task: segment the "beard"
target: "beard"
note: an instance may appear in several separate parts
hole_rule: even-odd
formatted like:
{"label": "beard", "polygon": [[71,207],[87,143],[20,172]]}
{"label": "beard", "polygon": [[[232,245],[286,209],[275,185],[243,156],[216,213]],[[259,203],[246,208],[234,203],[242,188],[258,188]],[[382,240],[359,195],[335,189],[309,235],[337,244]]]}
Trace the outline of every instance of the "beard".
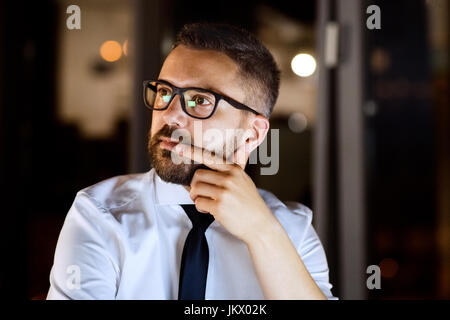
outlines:
{"label": "beard", "polygon": [[173,132],[176,128],[171,129],[168,125],[164,125],[160,130],[151,137],[151,130],[149,130],[149,135],[148,149],[151,167],[153,167],[160,178],[166,182],[178,184],[186,186],[190,186],[193,177],[197,169],[209,169],[206,165],[198,163],[185,163],[175,164],[172,160],[171,155],[171,151],[160,147],[160,138],[165,137],[170,138]]}

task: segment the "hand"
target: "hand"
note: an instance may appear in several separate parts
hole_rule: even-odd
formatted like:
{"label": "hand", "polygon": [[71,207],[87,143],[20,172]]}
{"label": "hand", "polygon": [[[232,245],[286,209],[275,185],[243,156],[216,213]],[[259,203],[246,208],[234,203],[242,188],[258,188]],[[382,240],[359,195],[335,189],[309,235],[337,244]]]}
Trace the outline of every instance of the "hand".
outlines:
{"label": "hand", "polygon": [[255,185],[251,179],[245,172],[242,167],[235,163],[239,150],[236,151],[232,160],[234,163],[225,163],[225,160],[202,150],[198,147],[181,144],[179,144],[172,150],[182,156],[203,164],[212,169],[197,169],[191,182],[190,189],[190,195],[198,211],[205,213],[211,213],[218,222],[226,229],[235,236],[248,244],[251,241],[258,238],[260,234],[280,227],[278,221],[268,207],[260,195]]}
{"label": "hand", "polygon": [[[220,224],[232,234],[246,243],[255,268],[256,274],[266,299],[321,299],[326,298],[311,276],[286,232],[265,203],[253,182],[244,171],[242,167],[235,163],[227,164],[222,159],[210,154],[197,147],[179,144],[172,150],[187,158],[206,165],[213,170],[199,168],[195,173],[191,183],[190,194],[198,211],[211,213]],[[239,163],[237,155],[238,149],[232,160]]]}

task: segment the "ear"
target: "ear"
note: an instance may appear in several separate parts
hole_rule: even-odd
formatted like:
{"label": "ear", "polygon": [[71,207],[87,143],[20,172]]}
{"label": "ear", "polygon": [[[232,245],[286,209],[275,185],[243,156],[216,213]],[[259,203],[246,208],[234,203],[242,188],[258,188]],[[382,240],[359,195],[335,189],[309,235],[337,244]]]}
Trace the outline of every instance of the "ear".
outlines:
{"label": "ear", "polygon": [[269,130],[270,125],[269,120],[265,117],[261,115],[257,115],[252,118],[250,127],[255,133],[256,134],[252,137],[248,137],[246,141],[247,141],[251,144],[252,148],[250,152],[257,148],[264,140]]}
{"label": "ear", "polygon": [[261,115],[255,115],[249,119],[248,127],[245,132],[242,138],[242,144],[239,149],[240,152],[244,151],[245,158],[248,158],[251,152],[257,148],[264,140],[269,130],[270,124],[268,119]]}

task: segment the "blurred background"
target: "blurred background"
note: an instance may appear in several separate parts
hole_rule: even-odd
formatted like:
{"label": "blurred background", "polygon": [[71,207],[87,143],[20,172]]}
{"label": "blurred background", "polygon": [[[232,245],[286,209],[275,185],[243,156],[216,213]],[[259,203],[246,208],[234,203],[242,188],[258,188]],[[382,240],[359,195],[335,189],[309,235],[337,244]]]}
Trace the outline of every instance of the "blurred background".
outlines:
{"label": "blurred background", "polygon": [[[44,299],[48,291],[50,269],[59,232],[77,191],[112,176],[149,170],[146,135],[151,123],[151,112],[145,109],[141,96],[142,80],[157,78],[163,60],[169,52],[176,33],[185,23],[199,21],[226,22],[249,29],[270,49],[282,71],[280,95],[271,120],[271,128],[280,130],[280,169],[277,175],[261,176],[258,165],[248,165],[246,170],[258,186],[272,192],[281,199],[301,202],[315,210],[313,223],[326,250],[334,295],[342,299],[450,299],[450,157],[449,66],[449,0],[330,0],[278,1],[84,0],[27,1],[4,1],[0,2],[0,181],[3,199],[2,211],[0,291],[5,298]],[[366,286],[369,265],[378,265],[381,271],[381,289],[371,289]],[[374,12],[366,13],[370,4],[380,7],[381,29],[369,29],[367,21]],[[66,11],[71,4],[80,7],[80,29],[69,29],[66,22],[74,12]]]}

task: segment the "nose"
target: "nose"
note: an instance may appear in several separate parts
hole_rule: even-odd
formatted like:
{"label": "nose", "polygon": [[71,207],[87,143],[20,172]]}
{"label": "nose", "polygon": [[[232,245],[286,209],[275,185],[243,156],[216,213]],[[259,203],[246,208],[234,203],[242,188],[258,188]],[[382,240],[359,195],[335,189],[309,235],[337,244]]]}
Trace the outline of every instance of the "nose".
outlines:
{"label": "nose", "polygon": [[163,111],[163,118],[166,124],[168,124],[170,127],[175,126],[181,128],[186,127],[188,120],[188,116],[182,109],[181,103],[181,99],[179,95],[176,95],[172,100],[169,105],[167,109]]}

